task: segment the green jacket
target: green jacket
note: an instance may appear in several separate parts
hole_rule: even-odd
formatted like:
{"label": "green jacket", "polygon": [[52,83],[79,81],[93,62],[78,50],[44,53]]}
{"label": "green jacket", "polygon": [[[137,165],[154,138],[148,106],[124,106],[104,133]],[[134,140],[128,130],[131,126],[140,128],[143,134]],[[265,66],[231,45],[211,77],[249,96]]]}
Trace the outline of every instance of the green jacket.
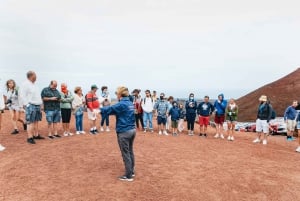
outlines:
{"label": "green jacket", "polygon": [[65,95],[65,94],[61,92],[61,99],[60,108],[63,109],[72,109],[72,102],[74,98],[74,97],[70,91],[69,90],[67,95]]}

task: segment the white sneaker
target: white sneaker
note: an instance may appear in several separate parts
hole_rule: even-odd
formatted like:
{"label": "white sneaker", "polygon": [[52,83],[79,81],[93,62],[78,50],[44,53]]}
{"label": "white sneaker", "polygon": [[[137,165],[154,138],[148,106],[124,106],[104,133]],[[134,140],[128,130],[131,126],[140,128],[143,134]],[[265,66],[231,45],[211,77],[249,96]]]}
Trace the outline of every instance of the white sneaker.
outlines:
{"label": "white sneaker", "polygon": [[68,134],[69,136],[73,136],[73,133],[69,132]]}
{"label": "white sneaker", "polygon": [[231,140],[231,136],[228,136],[227,139],[229,142]]}
{"label": "white sneaker", "polygon": [[85,134],[85,131],[80,131],[80,134]]}
{"label": "white sneaker", "polygon": [[158,131],[160,132],[157,134],[162,135],[162,131]]}
{"label": "white sneaker", "polygon": [[143,133],[144,131],[144,133],[147,132],[147,129],[144,129]]}
{"label": "white sneaker", "polygon": [[300,153],[300,147],[299,145],[295,151]]}
{"label": "white sneaker", "polygon": [[103,126],[102,128],[101,126],[100,131],[103,132],[104,130]]}
{"label": "white sneaker", "polygon": [[219,134],[218,133],[213,137],[215,138],[219,138]]}
{"label": "white sneaker", "polygon": [[110,132],[110,130],[108,126],[106,129],[106,132]]}
{"label": "white sneaker", "polygon": [[265,138],[263,141],[263,145],[267,145],[267,140]]}
{"label": "white sneaker", "polygon": [[231,137],[231,141],[234,141],[234,137],[232,135]]}
{"label": "white sneaker", "polygon": [[68,136],[68,133],[66,132],[65,131],[63,135],[66,137]]}
{"label": "white sneaker", "polygon": [[4,151],[5,149],[5,147],[0,144],[0,151]]}
{"label": "white sneaker", "polygon": [[163,131],[164,136],[165,135],[168,135],[167,131]]}
{"label": "white sneaker", "polygon": [[220,134],[220,138],[223,139],[224,139],[224,135],[222,134]]}
{"label": "white sneaker", "polygon": [[260,143],[260,139],[259,138],[255,138],[257,139],[253,140],[253,143]]}
{"label": "white sneaker", "polygon": [[79,135],[81,134],[80,131],[76,131],[76,134]]}

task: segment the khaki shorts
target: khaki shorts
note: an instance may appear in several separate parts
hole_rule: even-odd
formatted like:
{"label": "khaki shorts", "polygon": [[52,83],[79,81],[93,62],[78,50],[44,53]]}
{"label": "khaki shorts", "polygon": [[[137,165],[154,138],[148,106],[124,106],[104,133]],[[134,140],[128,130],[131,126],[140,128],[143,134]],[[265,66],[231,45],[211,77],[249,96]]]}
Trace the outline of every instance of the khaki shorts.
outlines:
{"label": "khaki shorts", "polygon": [[290,131],[294,131],[296,126],[296,120],[287,120],[287,130]]}

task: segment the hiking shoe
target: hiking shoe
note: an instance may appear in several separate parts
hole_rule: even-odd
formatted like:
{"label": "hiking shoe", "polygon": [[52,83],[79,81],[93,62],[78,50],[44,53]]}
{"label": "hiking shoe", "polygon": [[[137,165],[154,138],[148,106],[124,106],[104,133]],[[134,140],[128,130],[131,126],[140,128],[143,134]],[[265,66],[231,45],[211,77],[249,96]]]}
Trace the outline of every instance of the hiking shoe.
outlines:
{"label": "hiking shoe", "polygon": [[28,138],[27,141],[28,143],[32,144],[36,144],[33,138]]}
{"label": "hiking shoe", "polygon": [[255,138],[257,139],[253,140],[253,143],[260,143],[260,139],[259,138]]}
{"label": "hiking shoe", "polygon": [[14,135],[19,133],[20,132],[16,129],[12,132],[10,133]]}
{"label": "hiking shoe", "polygon": [[300,153],[300,147],[299,145],[295,151]]}
{"label": "hiking shoe", "polygon": [[118,179],[122,181],[129,181],[130,182],[134,180],[133,178],[128,178],[124,175],[125,176],[120,176]]}
{"label": "hiking shoe", "polygon": [[0,144],[0,151],[4,151],[5,149],[5,147]]}
{"label": "hiking shoe", "polygon": [[213,137],[215,138],[219,138],[219,134],[218,133]]}
{"label": "hiking shoe", "polygon": [[265,138],[263,141],[263,145],[267,145],[267,140]]}
{"label": "hiking shoe", "polygon": [[51,135],[47,137],[50,139],[54,139],[55,137]]}
{"label": "hiking shoe", "polygon": [[33,138],[38,140],[42,139],[46,139],[45,138],[39,135],[35,136],[33,136]]}

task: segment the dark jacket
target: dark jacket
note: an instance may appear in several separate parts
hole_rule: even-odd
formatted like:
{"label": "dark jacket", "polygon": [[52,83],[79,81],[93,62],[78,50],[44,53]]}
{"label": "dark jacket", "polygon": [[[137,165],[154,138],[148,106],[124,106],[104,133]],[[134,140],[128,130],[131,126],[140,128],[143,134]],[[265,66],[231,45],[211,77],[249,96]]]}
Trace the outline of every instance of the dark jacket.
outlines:
{"label": "dark jacket", "polygon": [[205,103],[207,102],[201,102],[197,107],[197,114],[203,116],[207,116],[211,115],[211,114],[214,110],[214,106],[209,102]]}
{"label": "dark jacket", "polygon": [[177,107],[172,107],[169,112],[170,116],[171,116],[171,120],[174,121],[175,121],[179,120],[180,116],[180,109]]}
{"label": "dark jacket", "polygon": [[186,115],[196,114],[197,106],[197,102],[194,100],[187,100],[185,105],[186,111]]}
{"label": "dark jacket", "polygon": [[271,118],[272,114],[272,109],[269,104],[265,103],[261,103],[258,108],[257,118],[261,120],[267,120],[267,122],[269,122]]}
{"label": "dark jacket", "polygon": [[135,129],[135,124],[134,107],[133,103],[130,101],[129,97],[123,97],[119,102],[111,106],[106,106],[101,109],[101,112],[106,113],[110,115],[116,115],[116,131],[118,134],[124,132],[134,129]]}

